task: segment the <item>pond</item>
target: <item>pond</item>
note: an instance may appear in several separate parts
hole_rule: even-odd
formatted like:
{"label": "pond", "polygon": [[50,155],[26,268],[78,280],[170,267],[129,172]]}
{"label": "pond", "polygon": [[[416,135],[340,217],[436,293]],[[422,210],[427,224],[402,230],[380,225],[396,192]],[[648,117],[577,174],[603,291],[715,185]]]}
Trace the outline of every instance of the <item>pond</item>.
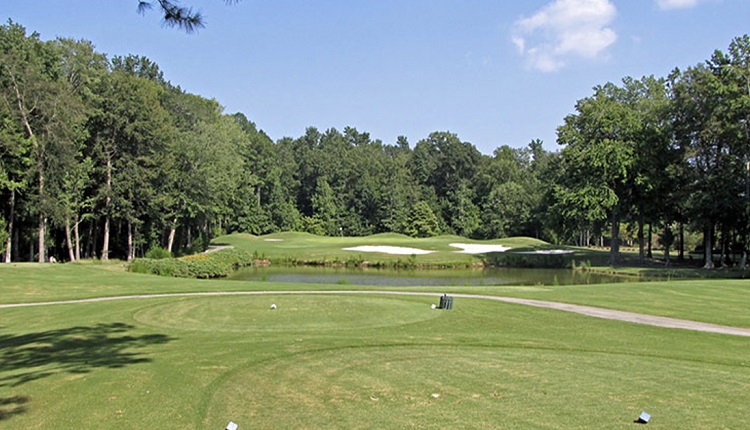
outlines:
{"label": "pond", "polygon": [[507,286],[576,285],[639,281],[639,278],[598,274],[567,269],[529,269],[507,268],[465,269],[447,269],[423,270],[327,267],[294,266],[290,267],[271,266],[267,267],[251,267],[238,270],[227,278],[231,280],[271,282],[304,283],[379,286]]}

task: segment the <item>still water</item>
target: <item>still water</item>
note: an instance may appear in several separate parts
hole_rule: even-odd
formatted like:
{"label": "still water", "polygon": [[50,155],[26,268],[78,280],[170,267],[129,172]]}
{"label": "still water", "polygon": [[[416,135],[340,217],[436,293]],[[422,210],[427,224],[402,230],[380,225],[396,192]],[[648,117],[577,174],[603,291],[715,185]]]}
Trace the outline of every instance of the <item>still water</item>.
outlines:
{"label": "still water", "polygon": [[424,270],[357,268],[308,267],[304,266],[286,267],[271,266],[243,268],[226,278],[231,280],[302,283],[385,286],[508,286],[575,285],[638,281],[638,278],[596,274],[576,271],[569,269],[528,269],[506,268]]}

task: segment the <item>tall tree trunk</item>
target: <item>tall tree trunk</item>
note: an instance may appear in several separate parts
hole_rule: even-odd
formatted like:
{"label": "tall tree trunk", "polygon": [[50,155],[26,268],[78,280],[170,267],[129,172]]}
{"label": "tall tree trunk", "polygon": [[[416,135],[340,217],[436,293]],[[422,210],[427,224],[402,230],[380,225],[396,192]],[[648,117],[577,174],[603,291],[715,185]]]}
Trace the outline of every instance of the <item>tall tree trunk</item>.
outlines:
{"label": "tall tree trunk", "polygon": [[110,222],[111,191],[112,171],[112,166],[111,157],[107,154],[106,167],[106,174],[105,217],[104,231],[101,260],[106,261],[108,260],[109,248]]}
{"label": "tall tree trunk", "polygon": [[172,221],[171,223],[170,230],[168,238],[167,247],[167,251],[172,252],[172,249],[176,232],[177,222],[177,217],[175,216]]}
{"label": "tall tree trunk", "polygon": [[[742,235],[742,247],[743,245],[741,257],[739,265],[739,268],[744,271],[747,267],[748,259],[748,248],[750,244],[750,236],[746,231]],[[747,164],[750,166],[750,163]]]}
{"label": "tall tree trunk", "polygon": [[[16,104],[21,117],[21,119],[28,137],[31,141],[34,147],[37,143],[36,137],[32,128],[27,114],[28,114],[16,77],[9,69],[6,69],[11,79],[11,83],[15,93]],[[33,242],[31,248],[32,249],[29,261],[33,261]],[[43,252],[40,251],[40,261],[43,262]],[[43,245],[44,234],[41,234],[40,241]],[[43,176],[40,180],[40,192],[42,187]],[[16,241],[16,247],[18,247],[18,242]],[[40,199],[42,196],[41,191],[40,193]],[[40,230],[41,228],[41,222],[40,224]],[[40,233],[44,233],[42,230]]]}
{"label": "tall tree trunk", "polygon": [[69,258],[71,262],[76,261],[72,242],[71,235],[70,217],[66,215],[65,222],[65,227],[66,243],[68,250]]}
{"label": "tall tree trunk", "polygon": [[[744,160],[745,164],[745,204],[744,209],[746,218],[745,223],[746,223],[742,237],[743,246],[740,264],[740,269],[745,270],[747,266],[748,254],[748,247],[750,244],[750,235],[747,231],[747,216],[750,215],[750,162],[746,156]],[[747,90],[749,96],[750,94],[750,74],[747,77]],[[746,131],[746,137],[750,142],[750,130],[748,129],[746,124],[745,133]]]}
{"label": "tall tree trunk", "polygon": [[[135,240],[136,237],[139,237],[139,230],[138,225],[137,223],[134,227],[134,240],[133,253],[133,257],[134,259],[137,254],[137,243]],[[141,256],[143,256],[143,250],[141,253]]]}
{"label": "tall tree trunk", "polygon": [[88,255],[87,258],[96,258],[96,243],[97,231],[96,224],[96,220],[92,219],[89,223],[88,227],[87,244],[87,251]]}
{"label": "tall tree trunk", "polygon": [[[11,195],[9,205],[10,206],[8,226],[8,234],[5,245],[5,256],[4,261],[9,264],[12,260],[12,246],[13,242],[15,211],[15,190],[11,190]],[[17,247],[17,241],[16,244]]]}
{"label": "tall tree trunk", "polygon": [[38,231],[38,246],[39,250],[38,255],[38,262],[42,263],[46,261],[46,235],[47,219],[43,207],[44,203],[43,202],[45,179],[43,167],[43,157],[40,153],[40,157],[38,161],[38,178],[39,182],[38,186],[40,205],[38,218],[39,222]]}
{"label": "tall tree trunk", "polygon": [[670,248],[674,240],[674,236],[672,232],[670,223],[669,216],[665,216],[664,225],[664,231],[663,235],[664,241],[663,245],[664,247],[664,255],[665,267],[670,267],[671,263]]}
{"label": "tall tree trunk", "polygon": [[708,269],[714,269],[713,255],[712,251],[713,243],[713,226],[709,227],[707,226],[704,231],[704,264],[703,268]]}
{"label": "tall tree trunk", "polygon": [[135,253],[135,251],[133,241],[133,237],[132,222],[128,219],[127,226],[127,238],[128,250],[127,261],[133,261]]}
{"label": "tall tree trunk", "polygon": [[731,256],[728,255],[729,251],[728,249],[729,235],[727,227],[722,226],[721,239],[721,248],[720,267],[724,268],[728,268],[728,263],[731,259]]}
{"label": "tall tree trunk", "polygon": [[653,238],[652,229],[652,223],[649,223],[648,226],[647,250],[647,256],[648,260],[653,258],[652,247],[652,236]]}
{"label": "tall tree trunk", "polygon": [[611,231],[610,261],[610,265],[615,265],[619,264],[621,260],[619,250],[619,232],[620,226],[618,212],[617,208],[614,208],[612,212],[611,222],[612,226]]}
{"label": "tall tree trunk", "polygon": [[13,243],[16,244],[13,248],[12,256],[12,260],[15,261],[19,261],[20,259],[20,236],[19,229],[15,228],[13,232]]}
{"label": "tall tree trunk", "polygon": [[645,222],[643,213],[643,209],[641,206],[638,222],[638,230],[639,254],[639,261],[642,265],[645,261],[645,254],[644,231],[644,222]]}
{"label": "tall tree trunk", "polygon": [[738,267],[742,270],[745,270],[747,266],[747,260],[748,254],[747,250],[748,246],[747,241],[745,241],[740,262],[740,266]]}
{"label": "tall tree trunk", "polygon": [[678,261],[682,262],[683,260],[684,262],[684,225],[681,221],[679,224],[679,240]]}
{"label": "tall tree trunk", "polygon": [[47,220],[46,216],[41,212],[39,215],[38,252],[38,262],[42,263],[46,261],[46,234]]}
{"label": "tall tree trunk", "polygon": [[101,259],[103,261],[108,261],[109,247],[110,223],[110,217],[108,213],[105,217],[105,220],[103,230],[103,241]]}
{"label": "tall tree trunk", "polygon": [[80,254],[80,245],[79,226],[80,222],[78,220],[78,214],[74,214],[74,230],[75,252],[75,261],[79,261],[81,257]]}

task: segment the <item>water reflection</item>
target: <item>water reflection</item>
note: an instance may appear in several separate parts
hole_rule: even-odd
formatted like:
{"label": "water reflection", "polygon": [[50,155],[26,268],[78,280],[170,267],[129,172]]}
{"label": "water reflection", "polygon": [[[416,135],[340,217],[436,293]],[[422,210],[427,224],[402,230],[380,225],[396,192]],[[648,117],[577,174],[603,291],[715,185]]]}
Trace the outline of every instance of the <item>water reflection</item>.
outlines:
{"label": "water reflection", "polygon": [[232,280],[302,283],[385,286],[508,286],[512,285],[531,286],[578,285],[636,281],[638,278],[604,275],[575,271],[568,269],[528,269],[506,268],[471,269],[411,270],[360,268],[304,267],[272,267],[252,267],[239,270],[227,278]]}

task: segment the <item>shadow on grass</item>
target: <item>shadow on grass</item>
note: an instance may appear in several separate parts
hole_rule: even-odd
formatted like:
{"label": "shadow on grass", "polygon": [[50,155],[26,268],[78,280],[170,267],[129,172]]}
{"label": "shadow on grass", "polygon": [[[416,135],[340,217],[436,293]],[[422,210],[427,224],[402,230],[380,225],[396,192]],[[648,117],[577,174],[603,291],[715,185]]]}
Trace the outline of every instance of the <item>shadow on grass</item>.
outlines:
{"label": "shadow on grass", "polygon": [[29,402],[29,398],[24,396],[11,396],[13,397],[0,398],[0,421],[8,419],[15,415],[21,414],[26,412],[26,408],[25,404]]}
{"label": "shadow on grass", "polygon": [[[158,334],[135,336],[126,334],[135,327],[121,323],[90,325],[19,335],[0,335],[0,387],[15,387],[59,373],[84,374],[100,368],[120,368],[128,365],[151,362],[151,359],[134,349],[167,343],[175,339],[166,335]],[[10,402],[18,396],[5,399],[0,398],[0,406],[6,409],[3,401]]]}

